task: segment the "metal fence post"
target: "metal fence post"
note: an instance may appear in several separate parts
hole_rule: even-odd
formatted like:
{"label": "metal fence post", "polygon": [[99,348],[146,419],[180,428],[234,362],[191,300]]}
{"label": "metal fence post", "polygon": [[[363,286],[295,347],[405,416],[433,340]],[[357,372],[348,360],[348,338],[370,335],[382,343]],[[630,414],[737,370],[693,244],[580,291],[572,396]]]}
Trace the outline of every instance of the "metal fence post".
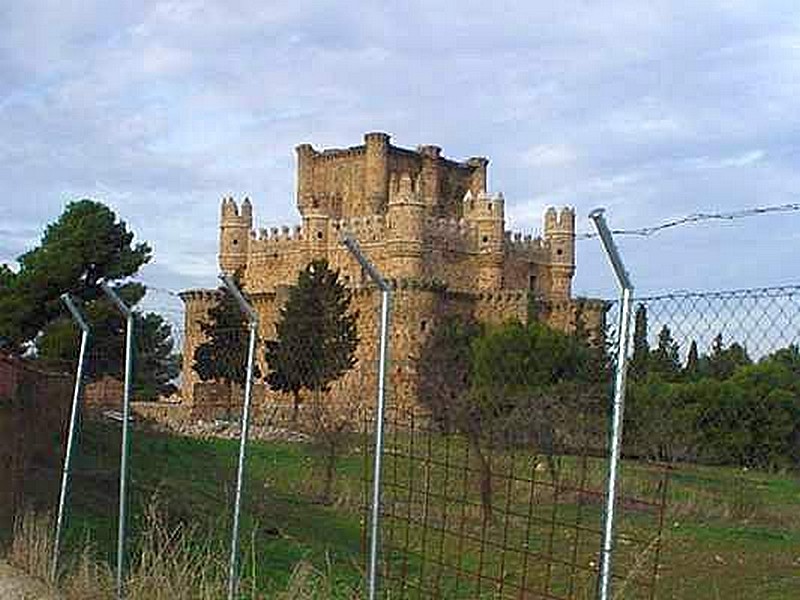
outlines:
{"label": "metal fence post", "polygon": [[128,442],[130,411],[130,400],[132,373],[132,362],[134,313],[104,280],[100,285],[102,290],[111,300],[126,319],[125,366],[123,401],[122,434],[120,466],[119,502],[116,577],[116,590],[117,598],[121,599],[124,595],[123,583],[124,577],[124,558],[126,529],[127,485]]}
{"label": "metal fence post", "polygon": [[57,575],[61,538],[64,523],[66,499],[70,474],[77,417],[79,409],[85,357],[90,330],[89,326],[77,307],[72,300],[69,294],[65,293],[60,298],[68,309],[81,331],[81,337],[78,361],[76,371],[66,446],[63,464],[53,551],[51,577],[55,582]]}
{"label": "metal fence post", "polygon": [[621,453],[626,383],[630,341],[633,287],[604,216],[604,209],[600,208],[591,212],[589,216],[593,220],[604,249],[613,269],[621,290],[620,302],[621,306],[617,346],[617,355],[615,372],[609,466],[606,491],[602,546],[600,560],[600,571],[597,596],[599,600],[609,600],[611,592],[613,545],[617,491]]}
{"label": "metal fence post", "polygon": [[234,600],[237,589],[237,571],[239,544],[239,530],[246,448],[249,426],[255,346],[258,324],[258,317],[257,313],[244,297],[233,279],[229,275],[223,274],[219,276],[227,289],[235,299],[243,313],[247,316],[249,323],[249,340],[247,362],[247,369],[243,410],[241,420],[240,443],[237,472],[237,477],[234,507],[229,564],[228,591],[228,600]]}
{"label": "metal fence post", "polygon": [[375,443],[374,466],[370,530],[370,549],[367,578],[368,592],[368,600],[376,600],[378,588],[377,574],[378,564],[380,521],[382,456],[384,440],[385,401],[388,346],[389,315],[391,296],[391,287],[362,252],[356,240],[348,234],[343,234],[342,241],[361,266],[381,290],[381,319],[379,337],[379,366],[376,408]]}

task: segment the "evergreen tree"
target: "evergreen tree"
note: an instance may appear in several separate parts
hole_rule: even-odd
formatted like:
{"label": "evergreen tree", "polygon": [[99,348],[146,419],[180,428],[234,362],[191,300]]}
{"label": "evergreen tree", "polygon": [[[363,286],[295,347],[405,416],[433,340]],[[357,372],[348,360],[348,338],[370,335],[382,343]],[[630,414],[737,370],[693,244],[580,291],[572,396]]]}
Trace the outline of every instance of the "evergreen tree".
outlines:
{"label": "evergreen tree", "polygon": [[697,342],[692,340],[688,354],[686,365],[684,369],[684,373],[689,380],[694,380],[700,375],[700,363]]}
{"label": "evergreen tree", "polygon": [[[230,385],[245,386],[247,377],[247,361],[249,338],[248,320],[235,299],[224,285],[218,289],[218,300],[208,311],[208,320],[199,326],[206,340],[195,349],[192,366],[202,381],[215,381],[220,380]],[[258,365],[254,363],[254,379],[260,378],[261,374]],[[234,275],[235,284],[240,287],[240,278],[238,273]]]}
{"label": "evergreen tree", "polygon": [[642,380],[646,376],[650,354],[648,339],[648,324],[647,309],[645,305],[641,303],[637,306],[635,313],[635,319],[633,339],[633,352],[629,367],[629,371],[630,375],[633,380]]}
{"label": "evergreen tree", "polygon": [[651,352],[650,359],[650,371],[668,380],[674,380],[680,372],[679,347],[672,337],[671,331],[667,325],[664,325],[659,333],[657,347]]}
{"label": "evergreen tree", "polygon": [[[151,312],[143,314],[136,312],[134,316],[133,394],[136,399],[150,400],[174,392],[176,388],[173,382],[180,372],[180,356],[175,352],[171,326],[160,315]],[[91,359],[85,362],[85,375],[90,381],[110,376],[121,380],[124,376],[124,341],[126,320],[108,298],[103,296],[85,304],[82,309],[91,325]],[[64,315],[46,325],[35,343],[37,359],[50,368],[74,372],[79,352],[80,332],[72,317]],[[144,286],[136,283],[129,283],[117,287],[115,291],[131,307],[140,301],[145,292]]]}
{"label": "evergreen tree", "polygon": [[710,354],[706,360],[706,368],[708,375],[716,379],[723,380],[729,378],[739,367],[751,365],[752,361],[749,356],[745,347],[736,342],[731,343],[727,348],[724,346],[721,332],[713,340]]}
{"label": "evergreen tree", "polygon": [[276,338],[266,342],[265,358],[269,369],[266,379],[272,389],[292,394],[294,398],[294,418],[300,405],[300,393],[303,389],[314,392],[325,392],[330,384],[356,365],[355,351],[358,344],[356,323],[357,313],[350,311],[351,293],[339,279],[339,272],[330,269],[326,260],[314,260],[299,273],[298,282],[290,288],[287,301],[282,309],[276,327]]}
{"label": "evergreen tree", "polygon": [[102,295],[97,285],[100,280],[115,281],[135,274],[151,257],[151,250],[146,243],[133,244],[134,234],[128,230],[125,222],[117,220],[115,213],[105,205],[91,200],[82,200],[69,204],[57,221],[47,226],[39,246],[17,258],[20,268],[14,272],[6,265],[0,268],[0,335],[11,349],[20,352],[25,350],[47,324],[63,315],[63,307],[59,297],[67,291],[84,301],[90,301]]}

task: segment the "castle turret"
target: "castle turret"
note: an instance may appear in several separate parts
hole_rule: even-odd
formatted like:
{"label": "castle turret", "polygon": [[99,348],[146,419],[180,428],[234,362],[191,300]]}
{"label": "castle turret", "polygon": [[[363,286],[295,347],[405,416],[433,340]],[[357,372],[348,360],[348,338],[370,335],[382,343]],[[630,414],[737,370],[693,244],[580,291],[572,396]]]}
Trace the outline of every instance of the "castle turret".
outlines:
{"label": "castle turret", "polygon": [[242,203],[240,212],[232,196],[222,200],[221,209],[219,255],[219,266],[224,273],[231,274],[238,270],[246,268],[250,235],[253,223],[252,214],[252,205],[246,197]]}
{"label": "castle turret", "polygon": [[504,252],[504,197],[499,193],[493,196],[483,193],[474,196],[470,190],[465,195],[463,201],[463,214],[466,221],[472,224],[477,233],[477,243],[479,278],[478,285],[479,289],[494,289],[501,288],[503,283],[502,279]]}
{"label": "castle turret", "polygon": [[303,231],[305,231],[307,247],[310,254],[309,259],[319,259],[328,258],[327,253],[329,238],[329,229],[330,217],[320,210],[310,209],[303,215]]}
{"label": "castle turret", "polygon": [[397,279],[419,277],[423,270],[423,243],[422,239],[425,205],[409,174],[405,172],[397,181],[397,188],[390,190],[390,195],[387,214],[386,243],[389,276]]}
{"label": "castle turret", "polygon": [[313,182],[314,170],[314,160],[317,153],[310,144],[303,144],[296,147],[297,161],[297,197],[296,201],[300,213],[305,214],[306,210],[313,208],[314,198]]}
{"label": "castle turret", "polygon": [[568,299],[571,295],[571,284],[575,269],[575,211],[571,208],[563,208],[559,214],[552,206],[545,214],[544,223],[544,239],[549,245],[549,258],[551,277],[551,295],[557,299]]}
{"label": "castle turret", "polygon": [[365,206],[361,207],[356,213],[367,214],[380,214],[384,212],[388,202],[389,178],[389,158],[390,138],[388,134],[380,132],[371,132],[364,135],[365,147]]}
{"label": "castle turret", "polygon": [[474,197],[487,191],[487,169],[489,161],[486,157],[472,157],[467,160],[466,164],[471,168],[470,183],[470,191]]}

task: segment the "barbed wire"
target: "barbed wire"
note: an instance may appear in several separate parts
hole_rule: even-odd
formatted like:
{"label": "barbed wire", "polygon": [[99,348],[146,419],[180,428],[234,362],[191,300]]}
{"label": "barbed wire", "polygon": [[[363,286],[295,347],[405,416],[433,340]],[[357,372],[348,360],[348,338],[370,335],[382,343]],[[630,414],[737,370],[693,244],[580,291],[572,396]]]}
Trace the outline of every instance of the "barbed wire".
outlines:
{"label": "barbed wire", "polygon": [[[632,229],[622,229],[612,230],[612,234],[647,237],[664,230],[690,224],[708,221],[729,221],[767,214],[800,211],[800,203],[786,203],[788,204],[758,207],[754,207],[727,212],[705,212],[695,213],[665,222],[657,225]],[[598,234],[594,232],[586,232],[575,235],[577,240],[583,240],[596,238]]]}

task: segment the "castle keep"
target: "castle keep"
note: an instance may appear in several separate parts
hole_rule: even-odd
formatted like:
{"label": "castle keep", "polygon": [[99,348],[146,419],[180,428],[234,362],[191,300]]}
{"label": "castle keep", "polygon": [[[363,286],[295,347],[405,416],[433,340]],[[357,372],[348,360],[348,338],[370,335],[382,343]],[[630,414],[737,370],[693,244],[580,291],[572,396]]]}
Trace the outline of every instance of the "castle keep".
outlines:
{"label": "castle keep", "polygon": [[[603,303],[571,299],[571,284],[575,269],[575,213],[569,208],[546,210],[541,238],[505,231],[503,195],[487,193],[487,158],[473,157],[461,163],[441,156],[441,148],[428,145],[412,150],[393,146],[386,133],[366,133],[362,146],[318,151],[306,143],[297,147],[297,204],[302,220],[301,225],[255,229],[251,202],[224,198],[220,209],[219,266],[225,273],[241,272],[243,285],[260,316],[260,339],[274,338],[276,321],[288,287],[296,281],[298,271],[315,258],[326,258],[353,291],[353,302],[359,313],[359,362],[371,364],[375,357],[378,293],[340,241],[341,232],[350,232],[376,267],[395,287],[390,348],[394,389],[413,395],[416,357],[428,331],[446,314],[471,314],[483,321],[528,320],[533,303],[538,304],[537,317],[565,331],[574,328],[577,313],[590,325],[602,322]],[[214,290],[194,290],[183,292],[186,318],[182,397],[193,403],[199,380],[191,367],[194,350],[202,340],[199,326],[216,296]]]}

